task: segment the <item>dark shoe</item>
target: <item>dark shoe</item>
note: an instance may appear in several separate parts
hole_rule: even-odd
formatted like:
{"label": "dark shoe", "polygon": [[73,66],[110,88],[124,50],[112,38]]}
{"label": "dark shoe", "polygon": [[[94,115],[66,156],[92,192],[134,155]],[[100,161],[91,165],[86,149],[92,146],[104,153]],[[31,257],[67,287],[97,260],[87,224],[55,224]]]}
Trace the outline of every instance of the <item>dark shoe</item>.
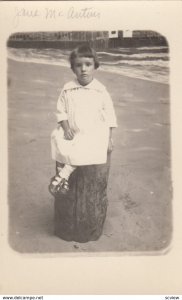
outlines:
{"label": "dark shoe", "polygon": [[58,195],[58,193],[66,194],[69,190],[69,185],[68,181],[64,178],[63,178],[58,175],[56,175],[56,176],[52,178],[51,182],[48,188],[49,188],[49,192],[54,196]]}
{"label": "dark shoe", "polygon": [[63,177],[61,184],[60,190],[59,191],[63,194],[67,194],[67,193],[69,190],[69,185],[68,180],[67,180],[64,178]]}

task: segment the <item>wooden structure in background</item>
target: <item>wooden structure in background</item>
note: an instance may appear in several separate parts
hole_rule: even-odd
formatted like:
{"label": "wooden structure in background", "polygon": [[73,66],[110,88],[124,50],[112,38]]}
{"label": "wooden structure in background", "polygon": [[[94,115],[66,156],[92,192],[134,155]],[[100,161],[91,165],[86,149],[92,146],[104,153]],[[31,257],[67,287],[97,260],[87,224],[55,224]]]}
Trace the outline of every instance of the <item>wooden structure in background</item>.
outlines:
{"label": "wooden structure in background", "polygon": [[9,47],[22,48],[49,48],[68,49],[72,49],[76,47],[81,43],[89,43],[91,47],[95,48],[97,50],[101,50],[113,49],[119,47],[135,47],[155,45],[167,45],[167,41],[163,36],[156,32],[152,31],[142,31],[132,30],[130,36],[126,36],[126,31],[118,30],[112,31],[68,31],[46,32],[18,32],[11,35],[8,40],[7,44]]}

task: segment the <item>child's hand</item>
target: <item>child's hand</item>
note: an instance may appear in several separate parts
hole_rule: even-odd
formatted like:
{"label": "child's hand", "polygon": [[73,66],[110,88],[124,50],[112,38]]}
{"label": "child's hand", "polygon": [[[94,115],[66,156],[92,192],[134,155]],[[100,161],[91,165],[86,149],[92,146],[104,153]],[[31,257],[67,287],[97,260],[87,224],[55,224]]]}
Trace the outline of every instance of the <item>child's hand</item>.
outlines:
{"label": "child's hand", "polygon": [[72,130],[69,128],[65,130],[64,131],[64,136],[66,140],[72,140],[74,138],[74,134]]}
{"label": "child's hand", "polygon": [[110,138],[109,141],[108,148],[108,152],[111,152],[113,150],[114,146],[112,138]]}
{"label": "child's hand", "polygon": [[63,121],[59,122],[59,125],[63,128],[64,132],[64,138],[67,140],[72,140],[74,136],[74,132],[71,130],[69,125],[68,120],[61,120]]}

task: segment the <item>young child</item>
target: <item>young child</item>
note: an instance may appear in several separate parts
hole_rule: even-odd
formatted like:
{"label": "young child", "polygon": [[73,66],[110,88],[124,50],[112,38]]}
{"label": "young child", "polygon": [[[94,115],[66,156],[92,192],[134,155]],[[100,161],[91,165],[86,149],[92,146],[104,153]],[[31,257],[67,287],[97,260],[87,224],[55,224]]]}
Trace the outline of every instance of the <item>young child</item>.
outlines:
{"label": "young child", "polygon": [[111,98],[104,85],[93,77],[95,71],[99,66],[97,55],[95,51],[87,45],[82,45],[71,52],[70,58],[71,70],[76,74],[76,79],[65,84],[62,90],[57,103],[57,114],[58,128],[53,131],[51,138],[52,158],[63,165],[58,174],[52,180],[49,186],[49,190],[54,196],[58,191],[65,194],[69,191],[69,178],[71,174],[78,166],[100,164],[105,164],[107,160],[107,150],[112,151],[113,146],[112,141],[112,128],[117,127],[115,114]]}

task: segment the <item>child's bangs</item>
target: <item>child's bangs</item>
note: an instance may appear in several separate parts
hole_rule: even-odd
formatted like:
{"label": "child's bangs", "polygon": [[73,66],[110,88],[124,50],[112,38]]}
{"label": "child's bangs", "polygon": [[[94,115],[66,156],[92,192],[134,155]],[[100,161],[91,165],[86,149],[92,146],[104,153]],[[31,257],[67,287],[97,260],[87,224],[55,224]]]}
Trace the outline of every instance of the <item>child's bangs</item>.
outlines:
{"label": "child's bangs", "polygon": [[81,58],[85,57],[88,58],[93,58],[93,59],[96,57],[92,54],[94,53],[84,52],[82,53],[77,53],[76,57]]}

